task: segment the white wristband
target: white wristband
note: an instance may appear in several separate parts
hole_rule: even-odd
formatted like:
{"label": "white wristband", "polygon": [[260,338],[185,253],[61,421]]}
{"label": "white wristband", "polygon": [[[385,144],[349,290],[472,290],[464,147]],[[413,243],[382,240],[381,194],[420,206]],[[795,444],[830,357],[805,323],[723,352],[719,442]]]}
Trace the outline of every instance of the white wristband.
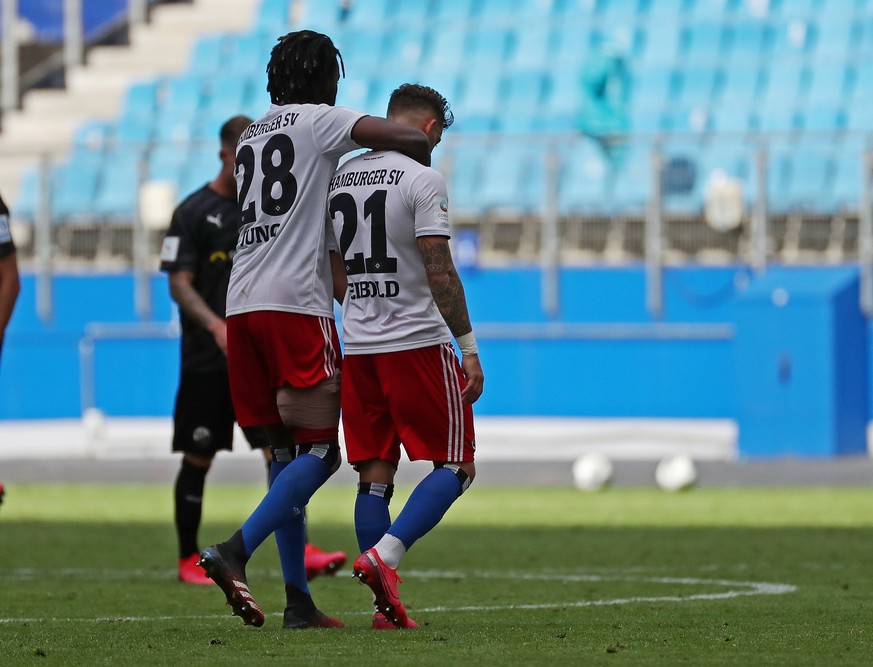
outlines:
{"label": "white wristband", "polygon": [[462,355],[466,356],[471,355],[478,355],[478,348],[475,336],[473,331],[468,332],[468,333],[456,338],[457,343]]}

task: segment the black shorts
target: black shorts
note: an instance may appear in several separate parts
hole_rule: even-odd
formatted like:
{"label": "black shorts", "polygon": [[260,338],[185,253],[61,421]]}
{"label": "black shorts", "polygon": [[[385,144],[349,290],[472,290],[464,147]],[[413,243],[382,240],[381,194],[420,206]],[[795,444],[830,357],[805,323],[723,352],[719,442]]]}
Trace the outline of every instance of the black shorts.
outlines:
{"label": "black shorts", "polygon": [[[174,410],[174,431],[172,445],[172,450],[201,455],[213,455],[220,450],[231,450],[235,420],[227,373],[219,371],[202,373],[182,372]],[[261,429],[247,427],[242,430],[252,449],[269,447],[265,433]]]}

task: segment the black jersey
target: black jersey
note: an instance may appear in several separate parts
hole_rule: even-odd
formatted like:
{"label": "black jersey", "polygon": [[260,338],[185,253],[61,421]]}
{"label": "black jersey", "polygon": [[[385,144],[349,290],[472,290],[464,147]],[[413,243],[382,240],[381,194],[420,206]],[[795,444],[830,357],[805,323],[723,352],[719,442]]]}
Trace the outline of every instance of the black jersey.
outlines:
{"label": "black jersey", "polygon": [[[193,287],[214,312],[224,317],[226,309],[226,299],[232,259],[237,243],[240,213],[235,199],[225,199],[206,185],[188,196],[175,210],[161,250],[161,270],[167,272],[182,270],[190,271],[194,274]],[[182,330],[181,353],[181,370],[199,372],[226,369],[226,357],[217,346],[211,333],[180,310]]]}
{"label": "black jersey", "polygon": [[9,210],[0,196],[0,258],[5,257],[11,254],[15,251],[10,229]]}

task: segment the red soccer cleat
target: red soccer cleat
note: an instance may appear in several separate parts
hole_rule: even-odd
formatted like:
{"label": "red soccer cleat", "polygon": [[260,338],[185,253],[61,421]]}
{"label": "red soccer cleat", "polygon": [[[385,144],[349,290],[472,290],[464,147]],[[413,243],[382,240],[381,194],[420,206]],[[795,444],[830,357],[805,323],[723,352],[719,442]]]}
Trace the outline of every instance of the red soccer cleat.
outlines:
{"label": "red soccer cleat", "polygon": [[371,548],[366,551],[357,558],[353,565],[353,575],[363,583],[369,586],[375,595],[375,605],[378,611],[399,628],[406,628],[409,620],[404,606],[399,599],[398,584],[402,582],[395,569],[389,568],[381,559],[375,549]]}
{"label": "red soccer cleat", "polygon": [[199,559],[199,555],[195,553],[187,557],[178,559],[178,580],[185,583],[211,585],[213,582],[206,574],[205,570],[198,564]]}
{"label": "red soccer cleat", "polygon": [[417,629],[419,626],[415,621],[407,616],[405,623],[403,626],[396,625],[391,621],[380,611],[375,611],[372,622],[372,629],[377,630]]}
{"label": "red soccer cleat", "polygon": [[232,615],[241,617],[246,625],[260,627],[264,625],[265,617],[263,612],[255,601],[249,590],[245,573],[245,569],[229,551],[220,544],[209,547],[201,551],[199,565],[204,568],[207,574],[222,590],[226,597],[226,604],[232,607]]}
{"label": "red soccer cleat", "polygon": [[347,562],[347,555],[343,552],[339,551],[331,552],[326,552],[311,544],[305,544],[304,561],[306,576],[307,580],[311,580],[318,576],[324,576],[333,575]]}

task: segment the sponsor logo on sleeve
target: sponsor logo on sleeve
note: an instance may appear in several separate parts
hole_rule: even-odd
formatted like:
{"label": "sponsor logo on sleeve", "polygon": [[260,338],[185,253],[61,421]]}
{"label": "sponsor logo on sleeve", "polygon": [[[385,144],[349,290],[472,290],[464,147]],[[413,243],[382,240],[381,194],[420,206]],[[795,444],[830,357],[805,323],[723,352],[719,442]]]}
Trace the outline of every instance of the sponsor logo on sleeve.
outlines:
{"label": "sponsor logo on sleeve", "polygon": [[433,199],[434,221],[438,223],[448,223],[448,198],[437,195]]}
{"label": "sponsor logo on sleeve", "polygon": [[12,241],[12,240],[9,222],[9,217],[4,214],[0,216],[0,243],[7,243]]}
{"label": "sponsor logo on sleeve", "polygon": [[164,239],[159,257],[161,261],[168,262],[173,262],[177,260],[180,242],[180,237],[169,237],[169,236]]}

